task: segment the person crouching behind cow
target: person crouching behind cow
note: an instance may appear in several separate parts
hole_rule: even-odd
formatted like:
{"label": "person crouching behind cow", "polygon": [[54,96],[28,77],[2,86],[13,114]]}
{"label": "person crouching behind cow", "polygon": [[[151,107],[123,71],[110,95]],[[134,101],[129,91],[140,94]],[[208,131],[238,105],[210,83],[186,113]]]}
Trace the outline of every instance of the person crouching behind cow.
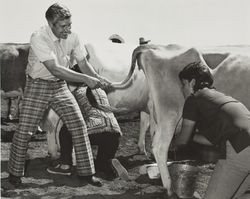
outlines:
{"label": "person crouching behind cow", "polygon": [[[177,148],[187,144],[188,140],[193,136],[193,140],[201,144],[212,145],[221,148],[222,156],[217,163],[205,194],[205,199],[213,199],[217,198],[222,199],[226,199],[233,198],[237,195],[244,193],[249,185],[250,159],[250,112],[244,105],[235,99],[220,92],[213,88],[213,78],[207,66],[204,65],[200,63],[192,63],[188,65],[178,74],[181,81],[185,102],[183,110],[183,121],[181,131],[173,141],[173,146]],[[199,131],[199,134],[192,135],[196,127]]]}
{"label": "person crouching behind cow", "polygon": [[[48,8],[45,15],[48,25],[41,28],[32,34],[30,41],[30,47],[28,59],[26,84],[20,112],[19,123],[19,127],[13,138],[11,147],[8,167],[9,171],[9,179],[10,185],[18,186],[22,183],[21,178],[24,174],[25,159],[29,140],[33,132],[36,132],[37,127],[48,107],[52,107],[66,125],[72,137],[74,147],[76,155],[77,171],[82,180],[95,186],[101,186],[102,184],[100,180],[94,176],[95,170],[92,152],[87,132],[87,128],[76,100],[70,91],[67,86],[66,81],[85,83],[91,88],[107,88],[111,83],[107,80],[96,73],[86,59],[86,51],[77,34],[71,32],[71,14],[68,8],[62,5],[55,3]],[[84,74],[77,73],[69,69],[74,61],[75,60]]]}
{"label": "person crouching behind cow", "polygon": [[[79,86],[74,90],[72,92],[80,107],[82,114],[87,126],[87,130],[89,138],[91,145],[95,145],[99,147],[98,148],[96,156],[95,165],[96,171],[100,174],[104,174],[104,178],[111,180],[118,176],[125,180],[129,180],[129,176],[127,171],[121,164],[118,159],[114,158],[119,146],[119,141],[122,134],[121,130],[117,121],[113,113],[109,111],[110,112],[105,112],[92,106],[87,96],[87,86]],[[59,133],[60,149],[60,158],[55,165],[48,168],[47,170],[49,173],[63,175],[71,175],[72,171],[72,137],[66,125],[63,125]],[[110,106],[107,96],[104,90],[100,89],[94,89],[90,91],[93,95],[97,103],[103,106]]]}

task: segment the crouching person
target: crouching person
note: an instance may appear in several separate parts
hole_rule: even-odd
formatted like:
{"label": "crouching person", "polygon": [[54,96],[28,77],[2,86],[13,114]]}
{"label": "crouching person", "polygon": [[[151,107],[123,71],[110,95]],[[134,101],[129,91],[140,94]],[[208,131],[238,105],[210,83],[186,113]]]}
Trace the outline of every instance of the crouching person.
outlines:
{"label": "crouching person", "polygon": [[[95,161],[95,165],[96,171],[104,174],[104,179],[111,180],[118,176],[125,180],[129,180],[129,176],[127,171],[121,164],[118,159],[115,159],[115,155],[118,149],[119,145],[119,141],[122,134],[118,123],[113,113],[111,112],[105,112],[99,109],[93,107],[86,96],[87,86],[81,86],[72,92],[74,95],[80,107],[82,114],[87,126],[88,130],[87,130],[90,142],[90,144],[98,146],[98,149]],[[62,175],[71,175],[72,169],[72,136],[64,124],[60,131],[59,137],[61,152],[59,163],[54,166],[49,167],[47,170],[50,173]],[[95,89],[91,91],[96,100],[97,103],[103,106],[109,106],[108,98],[105,92],[101,89]]]}
{"label": "crouching person", "polygon": [[216,165],[215,169],[211,178],[204,199],[223,199],[236,198],[244,193],[249,186],[250,161],[250,112],[244,105],[235,99],[229,96],[227,96],[212,87],[213,82],[213,78],[208,68],[200,63],[192,63],[187,66],[180,72],[179,77],[183,86],[183,93],[186,100],[183,109],[183,121],[181,131],[179,135],[173,142],[175,146],[180,147],[188,142],[189,139],[192,135],[194,128],[198,129],[200,134],[194,135],[193,140],[201,144],[212,145],[221,148],[222,156]]}

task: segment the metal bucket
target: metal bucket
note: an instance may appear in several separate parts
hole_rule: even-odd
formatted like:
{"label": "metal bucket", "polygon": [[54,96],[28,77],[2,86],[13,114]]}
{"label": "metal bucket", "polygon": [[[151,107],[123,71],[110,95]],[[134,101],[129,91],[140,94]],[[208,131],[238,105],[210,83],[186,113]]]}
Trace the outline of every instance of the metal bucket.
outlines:
{"label": "metal bucket", "polygon": [[198,173],[198,168],[194,166],[187,164],[174,163],[169,166],[169,170],[172,181],[172,186],[175,193],[181,198],[193,198],[193,196],[195,189],[196,180]]}

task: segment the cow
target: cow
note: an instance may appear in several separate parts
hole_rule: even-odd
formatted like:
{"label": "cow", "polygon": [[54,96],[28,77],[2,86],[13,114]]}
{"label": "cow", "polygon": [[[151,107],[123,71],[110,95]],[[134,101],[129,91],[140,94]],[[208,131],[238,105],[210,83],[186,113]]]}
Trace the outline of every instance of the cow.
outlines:
{"label": "cow", "polygon": [[[168,191],[168,195],[172,195],[171,184],[171,180],[167,166],[167,162],[168,150],[177,125],[181,116],[184,103],[184,97],[182,93],[182,86],[178,76],[179,72],[188,64],[194,62],[201,62],[206,65],[209,64],[211,72],[214,77],[214,85],[218,90],[230,95],[239,100],[250,109],[250,59],[249,48],[245,48],[243,51],[227,52],[224,50],[220,52],[215,52],[209,55],[209,53],[203,55],[200,50],[175,45],[161,46],[163,45],[145,45],[138,47],[133,51],[131,69],[129,75],[123,84],[127,84],[133,76],[133,71],[137,65],[144,72],[149,89],[150,97],[152,105],[150,109],[150,118],[155,122],[155,131],[152,143],[152,150],[159,168],[163,186]],[[118,88],[124,85],[113,85]],[[215,60],[211,59],[214,54]]]}
{"label": "cow", "polygon": [[1,79],[1,101],[6,103],[1,104],[1,110],[5,110],[5,114],[1,112],[1,121],[8,118],[8,115],[12,119],[18,119],[18,108],[19,102],[23,93],[23,88],[25,84],[25,72],[27,61],[29,46],[25,44],[13,44],[7,43],[9,44],[0,44],[0,57]]}

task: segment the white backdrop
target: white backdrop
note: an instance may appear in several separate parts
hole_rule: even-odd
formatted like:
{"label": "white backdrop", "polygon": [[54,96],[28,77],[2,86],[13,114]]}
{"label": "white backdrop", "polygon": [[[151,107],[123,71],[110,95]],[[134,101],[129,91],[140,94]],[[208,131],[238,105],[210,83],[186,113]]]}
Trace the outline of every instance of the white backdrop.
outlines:
{"label": "white backdrop", "polygon": [[[78,32],[84,42],[105,40],[111,35],[116,33],[123,37],[127,43],[138,43],[139,37],[143,36],[155,43],[165,44],[174,43],[185,45],[222,45],[245,44],[250,44],[250,0],[63,0],[57,1],[66,5],[72,11],[72,30]],[[0,22],[1,26],[0,37],[0,42],[4,43],[7,42],[29,42],[29,38],[32,32],[41,26],[46,23],[44,15],[47,8],[56,1],[48,0],[0,0]]]}

